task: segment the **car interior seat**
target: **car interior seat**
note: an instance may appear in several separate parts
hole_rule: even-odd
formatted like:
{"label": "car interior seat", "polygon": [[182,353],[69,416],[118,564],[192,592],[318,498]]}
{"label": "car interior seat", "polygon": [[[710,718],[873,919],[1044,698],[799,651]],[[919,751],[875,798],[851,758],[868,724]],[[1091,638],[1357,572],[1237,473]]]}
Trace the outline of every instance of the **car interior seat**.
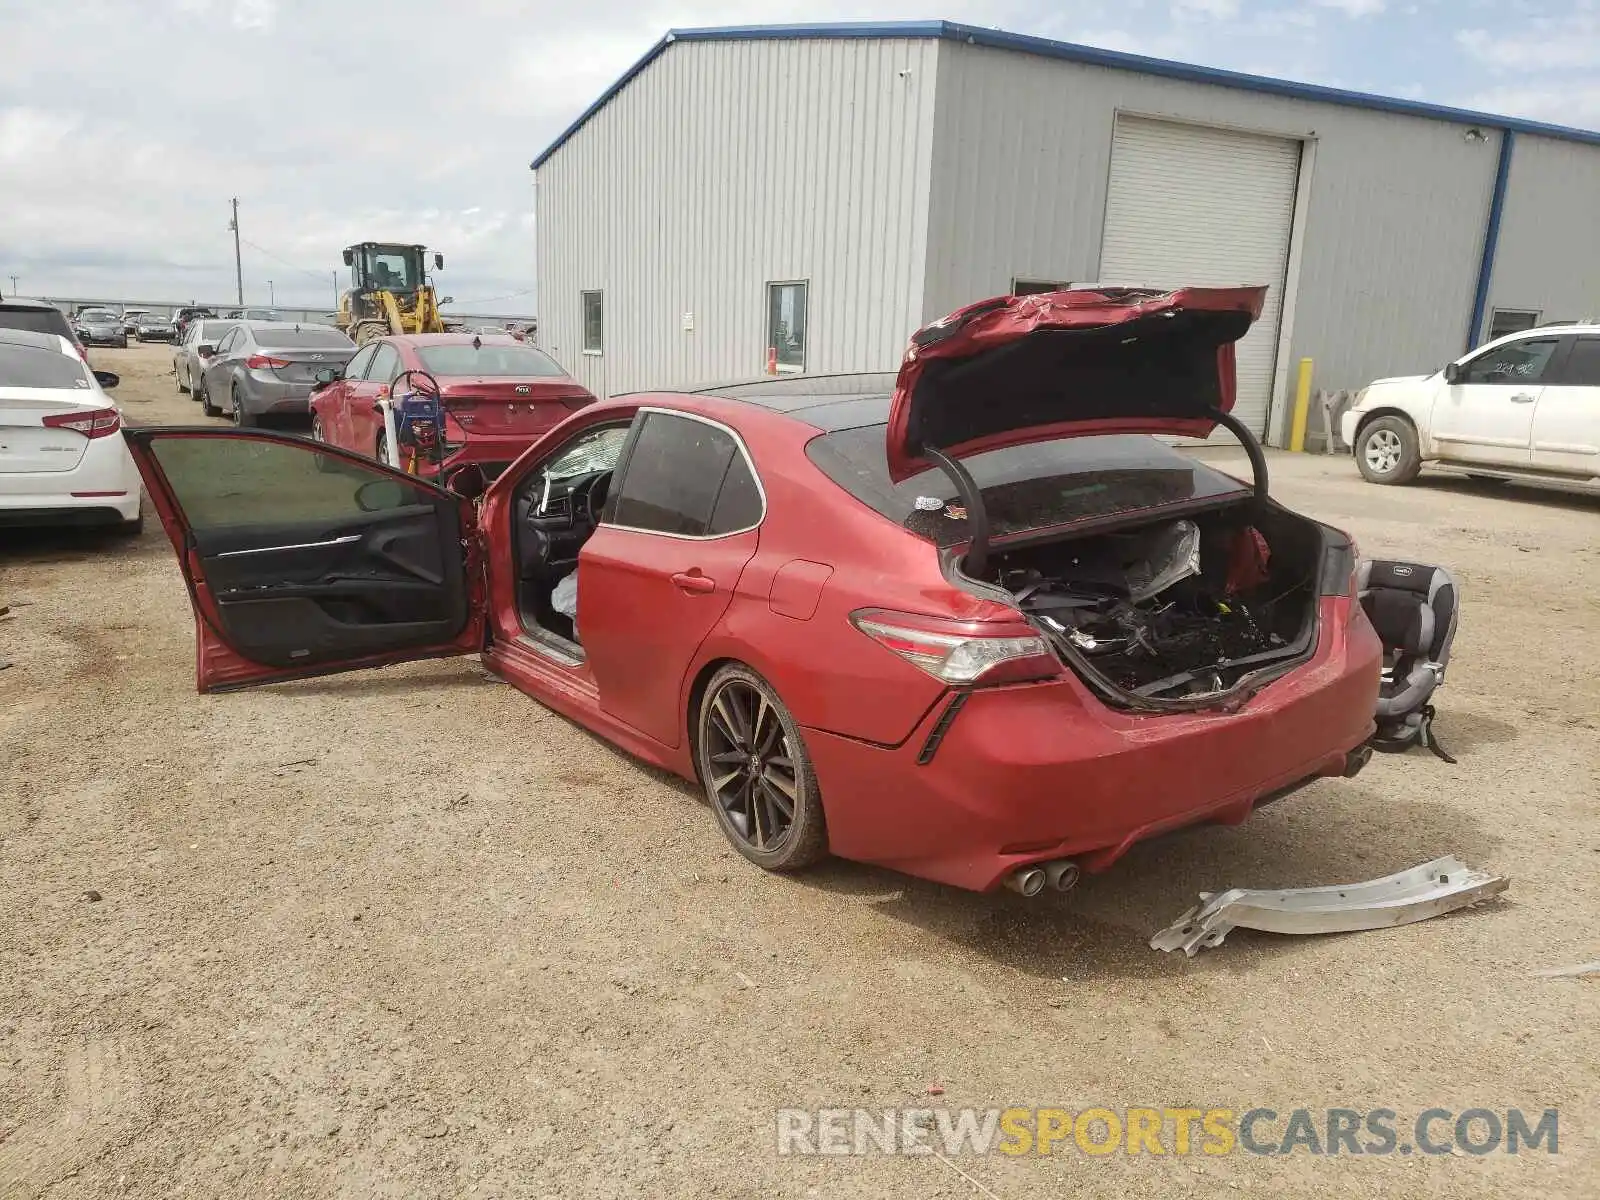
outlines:
{"label": "car interior seat", "polygon": [[1420,744],[1448,762],[1456,761],[1434,741],[1432,696],[1443,681],[1458,623],[1460,586],[1453,574],[1441,566],[1385,560],[1366,560],[1358,568],[1358,597],[1384,648],[1384,666],[1376,714],[1377,730],[1372,743],[1375,749],[1398,752]]}

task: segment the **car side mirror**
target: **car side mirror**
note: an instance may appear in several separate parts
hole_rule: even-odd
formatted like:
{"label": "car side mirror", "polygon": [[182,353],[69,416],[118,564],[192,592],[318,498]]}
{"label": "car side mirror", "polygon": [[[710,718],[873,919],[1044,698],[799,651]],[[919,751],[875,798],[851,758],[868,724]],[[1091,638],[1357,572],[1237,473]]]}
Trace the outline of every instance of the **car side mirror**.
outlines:
{"label": "car side mirror", "polygon": [[100,370],[93,371],[96,380],[103,389],[111,390],[116,388],[120,382],[120,376],[112,372]]}
{"label": "car side mirror", "polygon": [[402,481],[386,478],[375,478],[364,483],[355,491],[355,499],[358,506],[363,512],[377,512],[391,510],[402,506],[406,498],[406,489]]}
{"label": "car side mirror", "polygon": [[435,253],[434,258],[435,268],[438,270],[442,270],[444,266],[444,259],[442,253]]}
{"label": "car side mirror", "polygon": [[1460,364],[1453,362],[1446,365],[1444,369],[1444,379],[1447,384],[1452,385],[1458,384],[1461,380],[1463,372]]}
{"label": "car side mirror", "polygon": [[317,388],[324,387],[336,382],[342,378],[342,372],[337,368],[329,368],[318,370],[314,377]]}
{"label": "car side mirror", "polygon": [[468,463],[452,472],[446,482],[446,487],[451,493],[470,500],[475,500],[484,494],[488,485],[488,481],[481,467],[474,463]]}
{"label": "car side mirror", "polygon": [[212,344],[202,344],[198,347],[197,352],[200,357],[211,357],[215,355],[216,351],[216,346]]}

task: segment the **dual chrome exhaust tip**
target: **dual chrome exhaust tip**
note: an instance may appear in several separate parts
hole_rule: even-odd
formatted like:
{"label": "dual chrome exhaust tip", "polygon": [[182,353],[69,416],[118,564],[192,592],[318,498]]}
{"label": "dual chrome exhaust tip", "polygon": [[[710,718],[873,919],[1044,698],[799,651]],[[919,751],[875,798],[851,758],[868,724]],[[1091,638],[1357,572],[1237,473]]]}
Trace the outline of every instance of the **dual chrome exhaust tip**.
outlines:
{"label": "dual chrome exhaust tip", "polygon": [[1026,897],[1034,897],[1042,893],[1047,887],[1061,893],[1071,891],[1077,884],[1081,874],[1079,866],[1073,861],[1063,859],[1022,867],[1008,874],[1003,881],[1005,887]]}

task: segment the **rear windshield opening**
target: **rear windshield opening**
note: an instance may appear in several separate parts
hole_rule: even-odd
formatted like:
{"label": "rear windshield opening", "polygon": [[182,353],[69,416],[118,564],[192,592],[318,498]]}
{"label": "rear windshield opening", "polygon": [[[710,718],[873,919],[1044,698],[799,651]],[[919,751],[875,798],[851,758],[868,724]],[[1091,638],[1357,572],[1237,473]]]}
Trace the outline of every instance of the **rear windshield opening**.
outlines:
{"label": "rear windshield opening", "polygon": [[[1061,439],[994,450],[961,460],[983,495],[992,537],[1001,537],[1174,504],[1251,494],[1251,486],[1185,455],[1177,449],[1146,435],[1106,435]],[[888,476],[884,424],[828,432],[807,443],[807,456],[827,476],[871,508],[920,537],[942,547],[960,544],[972,536],[963,505],[950,478],[933,468],[895,485]]]}
{"label": "rear windshield opening", "polygon": [[507,378],[516,377],[565,377],[565,371],[544,353],[526,345],[485,344],[475,349],[469,342],[464,344],[432,346],[419,349],[418,356],[427,370],[435,376],[450,377]]}
{"label": "rear windshield opening", "polygon": [[24,331],[69,336],[70,328],[65,318],[58,310],[27,307],[12,307],[0,306],[0,326]]}

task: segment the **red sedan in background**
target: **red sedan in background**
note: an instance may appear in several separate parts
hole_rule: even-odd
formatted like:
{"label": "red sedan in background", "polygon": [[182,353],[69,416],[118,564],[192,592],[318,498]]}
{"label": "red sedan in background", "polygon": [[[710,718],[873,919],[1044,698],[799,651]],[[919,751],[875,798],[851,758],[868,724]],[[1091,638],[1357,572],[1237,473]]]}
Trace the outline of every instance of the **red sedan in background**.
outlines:
{"label": "red sedan in background", "polygon": [[[373,341],[349,360],[344,369],[323,371],[311,400],[313,439],[406,467],[417,476],[447,478],[458,467],[474,462],[492,479],[544,432],[596,399],[547,355],[510,334],[459,334],[396,335]],[[392,385],[409,371],[412,378],[437,380],[446,416],[442,463],[419,455],[413,463],[408,447],[390,452],[381,402],[390,399]]]}
{"label": "red sedan in background", "polygon": [[[1256,806],[1320,777],[1355,774],[1368,758],[1382,651],[1353,591],[1356,556],[1350,538],[1270,500],[1261,448],[1234,417],[1234,344],[1259,313],[1264,288],[1172,291],[1087,290],[986,300],[917,333],[897,376],[786,378],[698,393],[621,396],[571,414],[485,489],[465,471],[452,490],[302,439],[254,431],[139,428],[126,435],[188,582],[199,628],[198,685],[203,692],[436,656],[481,653],[489,670],[643,760],[700,782],[723,834],[757,866],[797,870],[829,852],[976,890],[1005,884],[1028,894],[1107,867],[1137,841],[1187,824],[1242,821]],[[1238,435],[1252,459],[1253,481],[1229,477],[1147,434],[1203,435],[1220,424]]]}

